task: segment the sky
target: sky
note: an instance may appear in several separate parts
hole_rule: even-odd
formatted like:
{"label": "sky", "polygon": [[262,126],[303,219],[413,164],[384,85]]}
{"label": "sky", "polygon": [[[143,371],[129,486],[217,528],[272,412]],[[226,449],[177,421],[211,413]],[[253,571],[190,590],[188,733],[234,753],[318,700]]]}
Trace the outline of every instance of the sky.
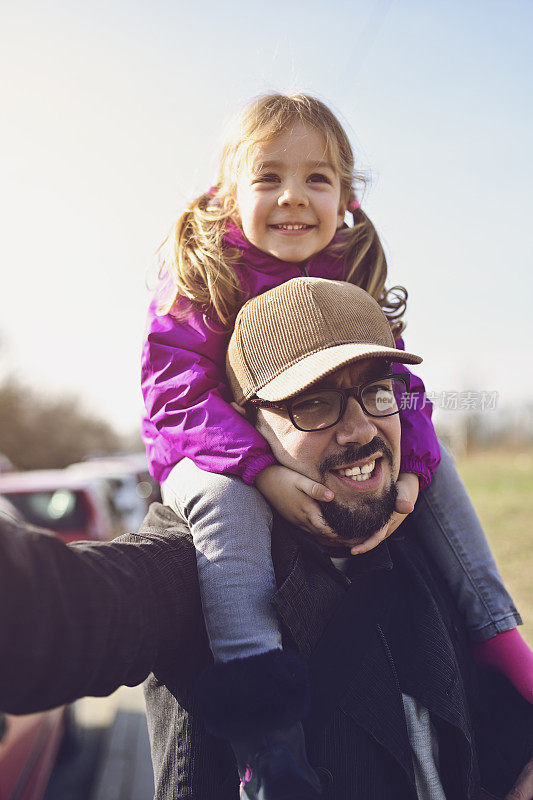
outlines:
{"label": "sky", "polygon": [[0,379],[11,373],[49,397],[75,394],[86,409],[111,421],[123,433],[135,429],[140,415],[139,362],[149,290],[146,286],[153,254],[186,203],[212,183],[225,125],[249,98],[267,91],[307,91],[326,101],[343,122],[354,147],[358,167],[370,180],[361,202],[382,236],[389,262],[389,285],[400,283],[409,290],[406,337],[407,349],[425,356],[419,371],[430,391],[497,391],[500,405],[533,399],[531,300],[533,296],[531,189],[533,182],[532,65],[533,4],[527,0],[447,0],[361,0],[295,3],[281,1],[204,3],[122,0],[75,2],[4,0],[0,13],[1,110],[0,201],[2,290],[0,294]]}

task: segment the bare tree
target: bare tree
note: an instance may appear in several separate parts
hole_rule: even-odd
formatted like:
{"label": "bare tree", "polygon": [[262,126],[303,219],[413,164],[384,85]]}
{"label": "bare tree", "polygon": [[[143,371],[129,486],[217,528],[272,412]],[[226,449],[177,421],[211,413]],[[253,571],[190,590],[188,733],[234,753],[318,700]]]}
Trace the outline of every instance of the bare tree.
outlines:
{"label": "bare tree", "polygon": [[122,448],[122,440],[108,423],[89,414],[81,408],[79,400],[73,396],[62,399],[42,399],[36,391],[25,386],[13,379],[8,379],[0,388],[0,450],[18,469],[61,468],[94,453],[104,454],[116,452]]}

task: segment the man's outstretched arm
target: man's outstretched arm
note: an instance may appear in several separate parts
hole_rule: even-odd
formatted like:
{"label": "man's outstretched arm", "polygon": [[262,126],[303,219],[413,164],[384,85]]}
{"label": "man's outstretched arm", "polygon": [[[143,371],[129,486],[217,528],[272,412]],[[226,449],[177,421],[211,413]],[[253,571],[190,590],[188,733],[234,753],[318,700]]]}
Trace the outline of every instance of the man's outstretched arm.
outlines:
{"label": "man's outstretched arm", "polygon": [[56,706],[85,695],[107,695],[123,684],[135,686],[157,667],[158,662],[177,658],[187,645],[185,633],[200,609],[195,557],[184,526],[162,506],[154,505],[139,534],[127,535],[108,543],[80,543],[68,546],[55,537],[0,516],[0,710],[12,713],[27,713]]}

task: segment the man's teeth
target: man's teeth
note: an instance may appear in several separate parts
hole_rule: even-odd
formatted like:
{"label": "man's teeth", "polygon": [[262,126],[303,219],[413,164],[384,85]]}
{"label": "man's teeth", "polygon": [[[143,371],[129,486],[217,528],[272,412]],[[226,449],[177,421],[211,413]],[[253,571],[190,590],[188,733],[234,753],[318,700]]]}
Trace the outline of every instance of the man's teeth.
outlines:
{"label": "man's teeth", "polygon": [[311,226],[304,224],[279,224],[274,226],[278,229],[287,230],[302,230],[313,226]]}
{"label": "man's teeth", "polygon": [[357,466],[338,470],[338,473],[343,476],[359,482],[364,481],[369,479],[375,467],[375,460],[366,464],[361,467]]}

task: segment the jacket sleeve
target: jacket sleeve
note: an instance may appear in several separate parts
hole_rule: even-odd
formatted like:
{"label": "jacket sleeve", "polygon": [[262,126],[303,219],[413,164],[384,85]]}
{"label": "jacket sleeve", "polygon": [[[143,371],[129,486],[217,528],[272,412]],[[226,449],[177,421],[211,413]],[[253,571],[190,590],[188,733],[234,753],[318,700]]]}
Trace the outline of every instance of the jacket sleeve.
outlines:
{"label": "jacket sleeve", "polygon": [[23,714],[55,707],[86,695],[106,696],[123,684],[132,686],[141,682],[162,663],[176,662],[189,648],[191,620],[197,625],[201,612],[194,548],[184,525],[175,520],[107,543],[79,543],[67,545],[53,535],[10,520],[0,513],[0,709],[8,713]]}
{"label": "jacket sleeve", "polygon": [[[431,419],[433,406],[426,396],[424,384],[421,379],[408,370],[404,364],[393,364],[393,371],[398,374],[407,373],[411,376],[411,393],[400,407],[401,431],[401,454],[400,471],[413,473],[419,476],[420,490],[425,489],[431,481],[434,472],[440,461],[441,456],[439,442]],[[397,349],[406,349],[401,338],[396,341]]]}
{"label": "jacket sleeve", "polygon": [[155,299],[149,310],[148,327],[142,358],[142,388],[147,413],[176,463],[183,457],[189,457],[198,467],[213,472],[239,475],[246,483],[252,483],[258,472],[276,461],[268,444],[255,428],[230,406],[231,398],[225,375],[225,357],[229,337],[197,311],[191,309],[186,318],[177,320],[171,313],[160,317],[155,312]]}

